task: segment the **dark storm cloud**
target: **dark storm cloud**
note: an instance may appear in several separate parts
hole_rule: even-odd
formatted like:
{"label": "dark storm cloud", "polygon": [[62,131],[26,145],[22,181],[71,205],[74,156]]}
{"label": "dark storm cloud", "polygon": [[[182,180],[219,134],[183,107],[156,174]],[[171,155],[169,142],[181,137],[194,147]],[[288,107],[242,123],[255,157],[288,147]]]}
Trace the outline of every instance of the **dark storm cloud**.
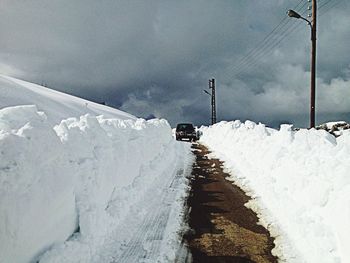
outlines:
{"label": "dark storm cloud", "polygon": [[[281,20],[288,9],[294,7],[299,1],[294,0],[246,1],[211,0],[147,1],[137,1],[87,0],[83,1],[57,0],[1,0],[0,5],[0,72],[39,83],[44,83],[53,88],[114,106],[141,117],[165,117],[173,124],[179,121],[191,121],[197,124],[208,123],[210,118],[210,99],[202,90],[207,87],[208,79],[213,77],[217,78],[218,119],[250,119],[275,125],[281,122],[290,122],[306,126],[308,118],[309,74],[309,51],[310,43],[309,28],[303,23],[272,52],[266,56],[253,68],[248,68],[238,76],[233,75],[237,61],[248,51],[259,43]],[[350,10],[349,2],[344,2],[319,17],[318,104],[319,119],[342,118],[350,111],[349,92],[350,64],[349,60],[350,20],[347,15]]]}

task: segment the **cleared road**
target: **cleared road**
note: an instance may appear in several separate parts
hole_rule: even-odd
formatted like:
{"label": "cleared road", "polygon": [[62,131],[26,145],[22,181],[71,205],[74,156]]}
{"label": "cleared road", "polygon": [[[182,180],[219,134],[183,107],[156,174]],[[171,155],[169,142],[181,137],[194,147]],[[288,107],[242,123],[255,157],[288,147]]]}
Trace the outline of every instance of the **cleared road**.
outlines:
{"label": "cleared road", "polygon": [[209,153],[207,148],[199,144],[192,144],[193,151],[196,155],[196,161],[193,168],[192,175],[192,190],[188,202],[189,209],[190,213],[189,218],[189,223],[192,230],[187,237],[187,241],[191,251],[194,263],[213,262],[227,263],[236,262],[259,262],[257,263],[277,262],[277,259],[270,253],[274,246],[273,241],[266,229],[257,224],[258,219],[255,213],[244,205],[249,199],[242,190],[226,180],[225,177],[230,175],[223,172],[222,163],[216,159],[208,159],[206,155]]}

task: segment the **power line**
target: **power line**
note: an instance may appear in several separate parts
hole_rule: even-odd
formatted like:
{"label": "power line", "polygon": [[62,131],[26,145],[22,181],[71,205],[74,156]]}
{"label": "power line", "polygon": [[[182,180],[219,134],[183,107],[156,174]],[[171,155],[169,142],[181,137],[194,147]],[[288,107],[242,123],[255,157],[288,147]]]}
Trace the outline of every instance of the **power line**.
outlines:
{"label": "power line", "polygon": [[[246,63],[242,65],[242,67],[235,70],[232,74],[237,75],[245,70],[246,70],[256,65],[262,58],[271,53],[276,47],[280,45],[283,40],[295,31],[300,24],[301,20],[299,23],[295,22],[294,23],[294,24],[282,32],[283,33],[276,38],[275,38],[273,42],[269,44],[266,48],[264,48],[257,53],[256,56]],[[303,12],[303,15],[308,12],[307,11],[307,10]]]}
{"label": "power line", "polygon": [[[265,51],[271,48],[271,46],[275,46],[275,41],[280,42],[279,39],[280,37],[284,38],[285,33],[289,30],[290,26],[289,24],[289,27],[287,27],[291,20],[287,20],[288,16],[285,16],[263,40],[254,48],[249,51],[243,58],[239,60],[235,66],[230,70],[232,70],[236,72],[241,71],[242,67],[244,67],[245,68],[248,64],[248,68],[251,63],[252,63],[251,60],[255,60],[257,56],[258,57],[261,57],[261,54],[266,52]],[[308,3],[306,0],[303,5],[300,8],[300,6],[304,0],[301,0],[295,7],[294,9],[298,10],[298,11],[303,9]],[[278,34],[282,32],[282,33],[283,34],[279,35]]]}
{"label": "power line", "polygon": [[327,0],[329,1],[326,1],[322,3],[318,6],[318,11],[322,10],[322,8],[323,8],[331,2],[333,1],[331,0]]}
{"label": "power line", "polygon": [[256,47],[251,49],[246,55],[239,60],[238,59],[238,63],[240,63],[245,60],[245,58],[249,57],[250,55],[254,54],[255,51],[259,49],[258,47],[262,45],[268,41],[265,40],[269,40],[269,38],[282,24],[286,21],[287,17],[284,17],[272,31],[260,42],[259,43]]}
{"label": "power line", "polygon": [[343,0],[339,0],[334,2],[331,0],[329,0],[328,3],[331,2],[332,2],[334,3],[332,5],[328,6],[328,8],[324,10],[323,11],[319,16],[322,16],[323,15],[338,5],[343,2]]}
{"label": "power line", "polygon": [[[290,22],[287,20],[287,17],[284,17],[274,30],[269,33],[264,39],[263,41],[258,44],[259,45],[249,51],[243,58],[244,59],[239,60],[237,63],[231,70],[235,70],[243,65],[248,61],[262,50],[263,50],[270,44],[271,40],[272,39],[276,37],[277,31],[279,34],[279,31],[286,27],[286,25]],[[280,29],[276,31],[277,28]],[[275,32],[275,33],[273,36],[272,34]],[[284,22],[287,21],[287,23]]]}
{"label": "power line", "polygon": [[[248,62],[242,63],[239,66],[241,67],[236,67],[233,73],[232,72],[233,75],[238,76],[246,70],[255,66],[266,56],[272,53],[272,52],[276,47],[280,46],[280,44],[296,30],[301,23],[297,24],[295,24],[291,27],[288,28],[281,34],[279,39],[275,39],[277,40],[272,45],[268,45],[266,48],[263,48],[258,52],[254,58],[252,57]],[[336,1],[332,0],[327,0],[323,2],[322,2],[320,6],[319,5],[318,10],[325,10],[319,16],[323,15],[330,10],[335,7],[343,1],[343,0]],[[307,11],[302,14],[303,15],[308,12]],[[332,6],[327,4],[332,3]],[[328,8],[324,9],[324,8],[328,6]]]}
{"label": "power line", "polygon": [[[302,22],[294,22],[294,24],[289,24],[291,20],[287,20],[288,16],[282,18],[278,24],[263,38],[255,48],[249,50],[232,68],[227,70],[228,73],[224,75],[224,80],[228,75],[228,74],[236,76],[240,75],[245,71],[256,66],[265,57],[273,52],[276,48],[280,46],[285,39],[291,36],[298,28]],[[319,2],[318,11],[320,10],[324,11],[319,16],[324,14],[339,4],[342,0],[337,1],[333,0],[327,0]],[[304,0],[300,0],[294,9],[295,10],[300,12],[308,3],[308,1],[306,1],[302,4]],[[304,16],[309,10],[309,9],[300,13]]]}
{"label": "power line", "polygon": [[[248,57],[254,56],[256,52],[257,52],[262,48],[271,40],[271,36],[272,36],[274,32],[275,34],[282,30],[290,21],[291,20],[287,20],[288,16],[285,16],[273,29],[273,30],[266,35],[263,40],[259,42],[259,44],[255,47],[253,48],[240,59],[238,60],[236,65],[234,68],[238,67],[248,59],[250,58]],[[295,9],[297,9],[304,0],[300,0],[298,4],[296,5]],[[302,9],[307,3],[306,1],[303,6],[299,9]]]}
{"label": "power line", "polygon": [[[277,31],[281,31],[282,28],[289,23],[290,20],[288,20],[287,19],[288,17],[289,16],[284,16],[284,17],[274,28],[257,46],[249,51],[246,55],[247,56],[258,47],[262,44],[268,40],[268,39],[274,32],[277,33],[279,32]],[[300,0],[298,4],[293,8],[296,10],[302,2],[306,0]],[[299,12],[307,3],[308,2],[305,2],[302,7],[299,8]],[[286,20],[288,21],[286,22],[288,23],[284,23]]]}
{"label": "power line", "polygon": [[300,20],[298,24],[297,21],[293,26],[288,29],[283,35],[281,35],[280,39],[273,44],[269,49],[262,53],[248,64],[239,70],[236,71],[232,73],[233,75],[238,76],[247,69],[252,68],[258,64],[262,59],[268,55],[270,55],[275,49],[275,48],[279,47],[281,43],[295,31],[302,22]]}

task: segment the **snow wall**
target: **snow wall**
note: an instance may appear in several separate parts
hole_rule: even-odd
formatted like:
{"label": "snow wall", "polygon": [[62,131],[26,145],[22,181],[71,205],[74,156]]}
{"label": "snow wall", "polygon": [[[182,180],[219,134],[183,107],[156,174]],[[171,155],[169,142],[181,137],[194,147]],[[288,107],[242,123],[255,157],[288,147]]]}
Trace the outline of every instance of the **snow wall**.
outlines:
{"label": "snow wall", "polygon": [[234,181],[244,189],[249,192],[253,199],[248,205],[260,214],[262,224],[266,226],[276,238],[276,248],[274,252],[287,262],[350,262],[350,133],[345,133],[337,138],[322,130],[306,130],[292,131],[291,125],[282,125],[280,130],[271,129],[262,124],[258,124],[248,121],[244,123],[235,121],[231,122],[221,122],[210,127],[202,127],[203,136],[200,141],[209,147],[213,155],[219,158],[225,162],[225,166],[232,176],[230,180]]}
{"label": "snow wall", "polygon": [[[53,127],[44,112],[38,111],[37,106],[17,106],[0,109],[0,259],[0,263],[17,262],[33,262],[45,251],[57,244],[61,244],[72,236],[73,232],[78,232],[88,240],[90,236],[96,235],[91,240],[104,236],[111,229],[108,223],[112,223],[109,213],[109,204],[114,198],[115,193],[128,187],[136,187],[137,179],[147,167],[155,167],[163,161],[172,164],[182,152],[171,136],[171,128],[165,120],[154,120],[146,121],[142,119],[124,120],[85,115],[78,118],[68,118]],[[160,174],[148,172],[149,180],[156,178]],[[149,181],[143,181],[140,192]],[[113,222],[119,217],[114,215]]]}

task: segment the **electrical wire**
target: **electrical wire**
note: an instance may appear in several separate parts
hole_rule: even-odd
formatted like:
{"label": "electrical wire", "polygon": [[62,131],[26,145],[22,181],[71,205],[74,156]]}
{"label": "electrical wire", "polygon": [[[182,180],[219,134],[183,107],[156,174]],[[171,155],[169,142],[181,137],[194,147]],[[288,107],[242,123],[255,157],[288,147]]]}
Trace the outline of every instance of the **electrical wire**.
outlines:
{"label": "electrical wire", "polygon": [[325,9],[318,15],[321,16],[323,15],[338,5],[343,2],[343,0],[339,0],[334,2],[334,0],[330,0],[327,2],[333,2],[333,4],[329,6],[327,6],[329,7]]}
{"label": "electrical wire", "polygon": [[[275,49],[275,48],[279,47],[282,42],[295,31],[300,24],[296,24],[293,26],[288,28],[273,45],[269,46],[265,49],[264,48],[252,59],[246,63],[242,63],[237,67],[235,69],[232,73],[235,76],[241,76],[242,73],[247,70],[257,65],[263,58],[272,53]],[[325,1],[321,2],[318,7],[318,11],[322,10],[327,6],[330,8],[326,9],[320,14],[317,16],[321,16],[342,2],[343,0],[336,1],[332,0]],[[328,6],[328,5],[329,3],[333,3],[332,5]],[[299,5],[302,3],[300,2],[297,4]],[[304,12],[302,15],[306,14]],[[296,9],[295,7],[294,10]]]}
{"label": "electrical wire", "polygon": [[[296,30],[301,28],[300,25],[304,22],[290,19],[286,19],[289,17],[285,15],[280,21],[258,44],[255,48],[250,49],[245,55],[238,60],[236,64],[226,70],[227,73],[223,75],[222,81],[224,82],[229,73],[229,78],[242,76],[243,73],[259,64],[265,57],[269,55],[274,51],[289,37],[293,34]],[[319,17],[323,15],[336,6],[344,0],[326,0],[324,1],[320,1],[318,5],[318,11],[323,11],[317,15]],[[294,10],[304,16],[310,9],[306,10],[304,9],[308,2],[304,0],[300,0],[293,10]],[[262,67],[261,70],[266,71]],[[303,5],[303,1],[305,1]]]}
{"label": "electrical wire", "polygon": [[[283,30],[290,22],[290,20],[287,20],[288,16],[285,16],[273,29],[273,30],[268,33],[264,38],[263,40],[258,43],[258,45],[253,48],[246,53],[242,58],[238,60],[235,66],[230,70],[233,70],[239,67],[252,57],[256,55],[261,49],[263,49],[270,44],[271,39],[277,34]],[[300,0],[298,4],[296,5],[294,9],[302,9],[308,3],[306,2],[304,3],[302,7],[299,7],[301,3],[306,0]]]}
{"label": "electrical wire", "polygon": [[322,8],[323,8],[328,5],[328,4],[332,2],[332,0],[329,0],[322,3],[319,3],[318,8],[317,7],[318,11],[322,10]]}
{"label": "electrical wire", "polygon": [[[249,68],[251,64],[255,63],[251,61],[255,61],[258,57],[260,59],[264,53],[268,53],[271,48],[276,46],[276,42],[279,43],[286,37],[287,32],[290,32],[291,25],[291,20],[287,20],[288,16],[285,16],[265,38],[254,48],[247,53],[243,58],[239,60],[236,64],[231,70],[236,73],[240,71],[244,68],[244,69]],[[301,0],[293,9],[299,12],[308,4],[307,0],[300,8],[300,6],[304,0]]]}
{"label": "electrical wire", "polygon": [[[243,65],[232,73],[233,75],[237,75],[242,72],[248,69],[253,67],[257,64],[265,57],[273,51],[274,51],[276,47],[280,46],[281,43],[291,34],[296,30],[301,23],[303,21],[299,21],[299,24],[298,22],[294,20],[294,24],[289,27],[276,38],[274,40],[271,44],[264,49],[263,49],[253,58],[247,63]],[[304,15],[307,13],[307,10],[306,10],[301,14]]]}

